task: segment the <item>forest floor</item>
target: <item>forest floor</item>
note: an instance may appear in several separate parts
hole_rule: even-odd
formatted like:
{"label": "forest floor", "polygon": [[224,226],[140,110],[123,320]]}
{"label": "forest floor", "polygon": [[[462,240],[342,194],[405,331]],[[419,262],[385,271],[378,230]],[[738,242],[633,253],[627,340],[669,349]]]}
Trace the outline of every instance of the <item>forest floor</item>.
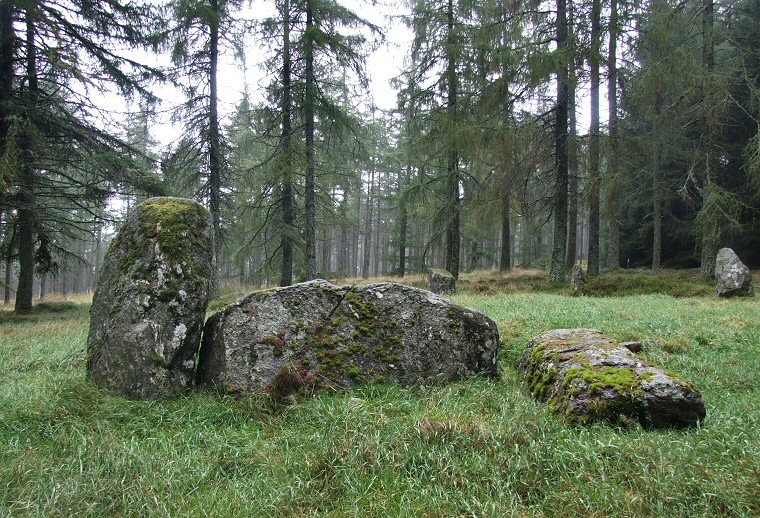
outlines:
{"label": "forest floor", "polygon": [[[0,516],[460,516],[758,516],[760,507],[760,298],[724,300],[715,298],[712,284],[699,282],[697,272],[668,272],[656,278],[645,272],[606,273],[586,286],[582,296],[572,296],[568,286],[548,284],[545,271],[515,273],[479,272],[461,275],[456,302],[485,312],[497,322],[501,335],[500,380],[474,379],[441,387],[401,388],[390,385],[369,385],[350,392],[328,392],[281,407],[263,395],[235,398],[200,390],[174,401],[130,402],[94,387],[85,377],[85,352],[89,314],[89,299],[52,300],[39,305],[31,314],[17,318],[8,307],[0,309]],[[643,341],[642,358],[690,379],[702,393],[708,416],[699,428],[686,431],[622,430],[604,426],[570,427],[561,424],[522,390],[516,372],[517,359],[531,337],[550,328],[593,327],[616,339]],[[228,286],[220,299],[230,301],[243,294]],[[411,277],[411,284],[422,285],[424,279]]]}

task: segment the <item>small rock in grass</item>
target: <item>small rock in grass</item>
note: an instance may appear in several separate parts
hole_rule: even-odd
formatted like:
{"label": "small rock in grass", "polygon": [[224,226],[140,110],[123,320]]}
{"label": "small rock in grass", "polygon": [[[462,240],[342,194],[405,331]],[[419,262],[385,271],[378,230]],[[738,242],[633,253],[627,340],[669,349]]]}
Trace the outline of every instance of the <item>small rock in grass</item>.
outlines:
{"label": "small rock in grass", "polygon": [[628,349],[593,329],[559,329],[546,332],[532,339],[521,357],[520,372],[525,385],[533,397],[548,404],[550,412],[571,424],[598,422],[625,424],[631,421],[638,422],[646,428],[685,428],[695,426],[705,418],[706,411],[700,394],[691,383],[661,369],[649,365],[631,353]]}

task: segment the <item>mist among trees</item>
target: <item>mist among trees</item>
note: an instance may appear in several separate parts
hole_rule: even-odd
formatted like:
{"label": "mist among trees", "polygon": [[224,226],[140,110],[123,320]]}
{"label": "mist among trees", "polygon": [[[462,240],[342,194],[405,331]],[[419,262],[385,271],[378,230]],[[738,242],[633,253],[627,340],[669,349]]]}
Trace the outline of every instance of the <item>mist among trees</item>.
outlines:
{"label": "mist among trees", "polygon": [[[760,266],[760,0],[721,2],[709,0],[626,2],[619,0],[486,1],[424,0],[391,3],[392,18],[380,23],[363,18],[374,5],[326,0],[277,0],[270,2],[175,0],[167,2],[0,0],[0,266],[5,300],[22,312],[44,294],[92,290],[106,248],[128,209],[151,195],[172,195],[198,199],[212,212],[217,242],[218,282],[274,286],[316,278],[400,276],[442,266],[454,274],[478,268],[544,268],[552,280],[563,281],[576,263],[593,276],[609,268],[700,268],[703,278],[712,278],[717,249],[730,245],[751,268]],[[395,48],[401,69],[393,81],[396,106],[380,110],[371,94],[366,56],[379,46],[395,43],[393,27],[402,23],[413,37],[408,48]],[[220,92],[232,81],[243,82],[240,98],[222,98]],[[230,78],[219,68],[220,58],[234,59],[241,72]],[[170,142],[159,128],[170,119],[177,134]]]}

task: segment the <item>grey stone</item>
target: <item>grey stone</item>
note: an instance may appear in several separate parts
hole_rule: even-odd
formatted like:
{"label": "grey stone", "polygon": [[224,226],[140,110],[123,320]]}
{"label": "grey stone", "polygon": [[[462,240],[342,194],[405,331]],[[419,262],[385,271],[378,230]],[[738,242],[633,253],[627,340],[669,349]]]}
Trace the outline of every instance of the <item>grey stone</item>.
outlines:
{"label": "grey stone", "polygon": [[691,383],[661,369],[649,365],[626,348],[594,329],[559,329],[546,332],[532,339],[521,357],[520,373],[526,387],[534,398],[547,403],[550,411],[564,421],[573,424],[599,422],[626,425],[636,421],[646,428],[685,428],[695,426],[707,416],[701,396]]}
{"label": "grey stone", "polygon": [[586,282],[586,278],[583,271],[581,266],[576,264],[573,268],[571,278],[571,286],[574,292],[583,286]]}
{"label": "grey stone", "polygon": [[191,200],[176,198],[151,198],[138,205],[128,216],[108,250],[93,298],[87,356],[87,367],[90,378],[98,385],[118,394],[135,399],[172,397],[180,394],[192,386],[196,356],[200,341],[213,271],[213,229],[210,214],[201,205]]}
{"label": "grey stone", "polygon": [[428,290],[437,294],[449,294],[455,292],[456,281],[451,273],[444,269],[429,268],[428,271]]}
{"label": "grey stone", "polygon": [[498,331],[495,323],[480,312],[458,306],[430,292],[394,283],[381,283],[362,286],[338,287],[324,280],[316,280],[283,288],[254,292],[209,318],[205,327],[198,368],[197,383],[234,393],[253,392],[263,390],[285,397],[294,392],[308,392],[328,386],[346,388],[365,382],[391,381],[405,386],[436,384],[458,380],[480,374],[495,376],[497,372]]}
{"label": "grey stone", "polygon": [[716,292],[719,297],[731,297],[738,296],[743,297],[750,296],[754,296],[754,291],[751,273],[748,267],[744,265],[731,248],[723,248],[718,251],[716,259],[715,270],[715,275],[717,283]]}

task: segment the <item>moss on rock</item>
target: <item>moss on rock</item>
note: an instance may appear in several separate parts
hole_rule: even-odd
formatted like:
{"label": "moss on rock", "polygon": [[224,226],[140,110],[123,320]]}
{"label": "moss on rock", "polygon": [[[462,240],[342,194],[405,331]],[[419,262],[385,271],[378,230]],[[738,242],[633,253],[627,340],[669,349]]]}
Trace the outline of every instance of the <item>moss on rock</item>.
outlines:
{"label": "moss on rock", "polygon": [[599,421],[619,424],[634,421],[646,426],[657,427],[684,427],[693,426],[706,416],[700,394],[680,378],[669,376],[664,370],[648,365],[625,348],[594,330],[578,329],[574,330],[555,330],[540,335],[532,340],[521,358],[520,369],[526,388],[534,398],[547,403],[549,411],[570,424],[581,424]]}

